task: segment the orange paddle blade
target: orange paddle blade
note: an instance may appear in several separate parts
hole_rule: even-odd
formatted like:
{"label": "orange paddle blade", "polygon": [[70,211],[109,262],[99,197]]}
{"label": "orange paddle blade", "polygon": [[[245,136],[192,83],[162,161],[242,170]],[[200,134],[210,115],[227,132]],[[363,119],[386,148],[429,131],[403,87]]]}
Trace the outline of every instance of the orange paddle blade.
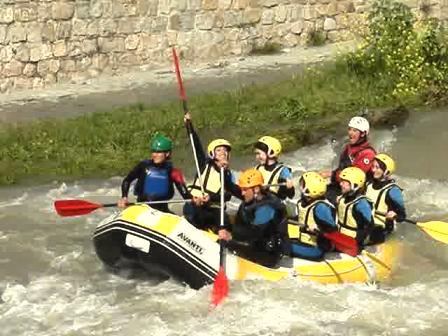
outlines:
{"label": "orange paddle blade", "polygon": [[219,305],[228,294],[229,289],[228,280],[224,270],[224,266],[221,266],[217,275],[214,282],[213,287],[212,296],[212,300],[211,304],[215,307]]}
{"label": "orange paddle blade", "polygon": [[95,210],[99,208],[103,207],[103,204],[99,204],[91,202],[80,200],[58,200],[54,202],[54,206],[56,211],[59,215],[64,217],[73,216],[78,216],[90,213]]}

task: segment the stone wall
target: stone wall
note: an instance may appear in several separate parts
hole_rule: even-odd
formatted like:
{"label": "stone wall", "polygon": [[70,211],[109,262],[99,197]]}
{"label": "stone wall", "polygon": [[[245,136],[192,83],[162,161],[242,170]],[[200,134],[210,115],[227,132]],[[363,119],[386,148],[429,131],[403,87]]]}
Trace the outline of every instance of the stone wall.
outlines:
{"label": "stone wall", "polygon": [[[362,21],[362,15],[368,8],[368,0],[63,0],[0,0],[0,89],[1,93],[16,89],[39,88],[57,83],[76,82],[98,76],[102,73],[117,73],[131,69],[154,67],[169,62],[171,58],[170,46],[176,46],[182,58],[187,61],[210,60],[223,56],[248,54],[255,48],[261,48],[268,43],[278,43],[284,47],[304,46],[311,33],[321,31],[329,42],[350,39]],[[448,18],[448,0],[427,0],[427,4],[436,15],[444,19]],[[422,1],[407,1],[413,7],[419,7]]]}

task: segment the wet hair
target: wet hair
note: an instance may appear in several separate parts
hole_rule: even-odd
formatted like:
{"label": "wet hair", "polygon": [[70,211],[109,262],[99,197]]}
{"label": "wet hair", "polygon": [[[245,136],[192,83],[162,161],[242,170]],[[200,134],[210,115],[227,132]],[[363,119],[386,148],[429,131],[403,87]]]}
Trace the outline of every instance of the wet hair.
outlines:
{"label": "wet hair", "polygon": [[380,168],[385,172],[387,171],[387,168],[384,162],[378,159],[376,159],[377,162]]}

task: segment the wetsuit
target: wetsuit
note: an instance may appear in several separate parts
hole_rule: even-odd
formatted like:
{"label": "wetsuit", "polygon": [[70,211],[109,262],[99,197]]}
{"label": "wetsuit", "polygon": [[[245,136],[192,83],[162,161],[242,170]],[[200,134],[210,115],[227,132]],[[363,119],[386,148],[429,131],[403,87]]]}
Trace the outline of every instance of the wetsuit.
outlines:
{"label": "wetsuit", "polygon": [[[169,200],[174,196],[174,190],[173,186],[174,184],[181,195],[184,199],[192,198],[186,186],[182,172],[178,169],[172,167],[172,163],[168,161],[158,164],[155,163],[151,160],[144,160],[137,164],[124,179],[121,186],[122,193],[122,197],[127,197],[129,192],[130,186],[133,181],[137,180],[136,184],[134,188],[134,193],[137,197],[138,202]],[[155,204],[150,207],[166,212],[170,212],[167,204]]]}
{"label": "wetsuit", "polygon": [[290,254],[291,248],[288,236],[287,229],[286,210],[280,199],[271,193],[263,194],[262,200],[255,200],[249,203],[243,202],[240,204],[232,234],[232,240],[228,242],[228,247],[236,251],[240,256],[269,267],[274,266],[284,254]]}

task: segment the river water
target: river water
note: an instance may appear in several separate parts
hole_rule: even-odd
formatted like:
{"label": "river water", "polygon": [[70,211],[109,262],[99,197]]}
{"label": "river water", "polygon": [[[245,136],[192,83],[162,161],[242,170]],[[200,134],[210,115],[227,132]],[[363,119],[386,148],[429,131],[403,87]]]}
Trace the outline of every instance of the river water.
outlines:
{"label": "river water", "polygon": [[[380,284],[323,285],[289,280],[273,283],[258,281],[232,283],[229,296],[223,305],[215,311],[209,312],[211,286],[196,291],[169,280],[161,282],[133,279],[107,273],[94,253],[91,238],[95,225],[111,211],[98,210],[87,216],[68,218],[57,217],[51,204],[57,199],[80,198],[103,202],[115,202],[119,195],[120,177],[103,181],[84,181],[66,184],[57,183],[41,186],[5,188],[0,190],[0,335],[130,335],[409,335],[445,335],[448,324],[448,247],[429,238],[412,225],[402,224],[399,229],[400,236],[404,241],[404,255],[395,273],[388,282]],[[398,163],[397,179],[404,190],[409,217],[423,220],[437,220],[448,221],[448,192],[446,144],[448,140],[448,110],[414,113],[405,125],[395,130],[372,130],[372,139],[378,149],[392,152]],[[329,168],[335,155],[330,141],[285,155],[284,160],[293,167],[297,177],[303,170]],[[240,168],[248,158],[235,161],[235,168]]]}

